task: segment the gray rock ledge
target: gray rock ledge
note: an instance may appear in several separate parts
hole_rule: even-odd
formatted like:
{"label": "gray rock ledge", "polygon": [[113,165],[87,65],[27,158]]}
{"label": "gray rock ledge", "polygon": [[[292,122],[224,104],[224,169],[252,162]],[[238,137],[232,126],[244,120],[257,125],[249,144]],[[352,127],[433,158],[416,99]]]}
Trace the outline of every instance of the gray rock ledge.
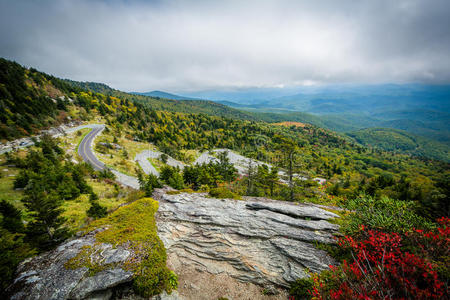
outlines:
{"label": "gray rock ledge", "polygon": [[316,206],[279,201],[262,198],[248,197],[244,200],[222,199],[209,198],[203,193],[184,193],[169,195],[166,189],[156,189],[153,197],[161,203],[157,214],[158,234],[164,243],[167,250],[169,262],[175,260],[181,269],[184,265],[194,266],[197,270],[214,274],[226,274],[243,282],[249,282],[263,286],[272,286],[286,287],[297,278],[309,276],[307,270],[319,272],[335,262],[325,252],[316,248],[313,243],[334,243],[334,236],[340,227],[327,221],[339,216]]}
{"label": "gray rock ledge", "polygon": [[[8,289],[12,300],[27,299],[45,300],[52,299],[109,299],[112,294],[110,289],[126,282],[131,282],[133,277],[133,273],[120,268],[120,265],[127,260],[132,253],[128,250],[121,247],[113,248],[112,245],[103,243],[96,243],[95,235],[100,230],[96,230],[86,235],[66,242],[55,249],[24,261],[19,266],[17,272],[17,277],[13,283]],[[90,260],[99,264],[106,268],[90,277],[87,266],[75,269],[66,268],[65,263],[69,260],[77,255],[85,247],[89,247],[92,251],[90,255]]]}

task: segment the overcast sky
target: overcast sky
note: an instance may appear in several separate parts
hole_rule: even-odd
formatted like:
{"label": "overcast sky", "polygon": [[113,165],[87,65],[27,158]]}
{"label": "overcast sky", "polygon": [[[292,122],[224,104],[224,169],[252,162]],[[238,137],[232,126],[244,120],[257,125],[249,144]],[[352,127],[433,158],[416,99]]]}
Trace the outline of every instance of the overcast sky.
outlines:
{"label": "overcast sky", "polygon": [[407,82],[450,83],[450,0],[405,1],[401,0],[309,1],[250,1],[246,0],[234,1],[106,1],[66,0],[50,1],[0,0],[0,56],[10,59],[60,77],[77,80],[102,82],[126,91],[148,91],[157,89],[176,92],[241,87],[276,87],[336,83],[402,83]]}

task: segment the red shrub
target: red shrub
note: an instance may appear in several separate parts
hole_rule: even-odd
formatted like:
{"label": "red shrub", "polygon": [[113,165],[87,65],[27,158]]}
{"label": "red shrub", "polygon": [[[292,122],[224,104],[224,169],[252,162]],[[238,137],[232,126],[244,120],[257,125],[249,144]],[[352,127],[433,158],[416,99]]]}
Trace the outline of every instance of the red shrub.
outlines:
{"label": "red shrub", "polygon": [[[352,250],[353,262],[344,261],[342,265],[338,267],[331,266],[331,271],[315,278],[315,288],[311,292],[313,296],[319,299],[327,298],[336,299],[442,299],[447,297],[447,286],[438,279],[438,274],[435,270],[435,265],[430,258],[437,256],[442,259],[448,258],[449,244],[449,218],[439,219],[441,227],[434,231],[426,232],[415,230],[413,234],[415,239],[422,242],[414,247],[422,250],[414,254],[401,249],[403,237],[396,233],[386,233],[370,230],[366,231],[363,226],[361,232],[362,240],[356,240],[348,235],[340,239],[338,244],[342,247],[348,247]],[[420,255],[424,252],[428,255]]]}

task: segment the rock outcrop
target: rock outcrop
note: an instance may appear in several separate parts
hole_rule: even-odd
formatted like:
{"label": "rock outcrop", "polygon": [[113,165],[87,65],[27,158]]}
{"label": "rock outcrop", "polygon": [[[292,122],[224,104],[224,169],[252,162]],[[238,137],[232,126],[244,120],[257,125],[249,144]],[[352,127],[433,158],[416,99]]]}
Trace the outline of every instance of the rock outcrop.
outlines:
{"label": "rock outcrop", "polygon": [[[132,281],[133,273],[120,268],[123,264],[133,253],[129,250],[122,247],[113,248],[111,244],[96,243],[95,234],[100,230],[96,230],[84,236],[64,243],[54,250],[22,262],[17,271],[18,275],[13,284],[8,289],[11,294],[11,299],[100,299],[109,299],[112,295],[112,288],[124,283]],[[85,249],[89,249],[89,261],[98,266],[100,270],[94,274],[90,273],[89,267],[69,268],[67,263]]]}
{"label": "rock outcrop", "polygon": [[325,252],[316,248],[313,243],[334,243],[333,237],[339,226],[326,221],[339,216],[333,213],[314,206],[257,198],[248,198],[240,200],[208,198],[204,193],[189,193],[167,194],[164,189],[155,190],[154,197],[161,203],[157,214],[158,234],[166,247],[169,261],[176,261],[181,263],[179,267],[194,266],[197,270],[214,274],[226,274],[242,282],[249,282],[262,286],[271,286],[286,287],[295,279],[307,276],[307,270],[318,272],[327,268],[334,261]]}
{"label": "rock outcrop", "polygon": [[[236,299],[286,299],[286,291],[282,289],[298,278],[308,276],[308,270],[318,272],[327,268],[334,261],[325,252],[316,248],[315,243],[334,243],[333,235],[338,231],[338,226],[328,221],[338,215],[313,205],[298,204],[261,198],[248,197],[243,200],[209,198],[203,193],[167,193],[169,188],[155,190],[154,198],[160,202],[156,218],[158,233],[167,250],[168,264],[179,276],[179,293],[158,295],[155,299],[210,299],[225,296]],[[12,299],[143,299],[133,293],[131,286],[134,275],[126,266],[138,257],[126,243],[117,247],[96,241],[96,234],[103,229],[98,229],[64,243],[56,249],[27,260],[20,264],[17,277],[8,290]],[[258,289],[274,291],[274,296],[264,296]]]}

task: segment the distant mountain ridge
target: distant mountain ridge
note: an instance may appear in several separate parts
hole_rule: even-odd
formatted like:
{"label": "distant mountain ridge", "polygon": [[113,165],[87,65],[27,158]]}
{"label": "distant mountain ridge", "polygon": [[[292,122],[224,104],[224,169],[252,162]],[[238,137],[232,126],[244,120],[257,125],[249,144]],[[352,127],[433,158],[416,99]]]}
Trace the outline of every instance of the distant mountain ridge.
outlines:
{"label": "distant mountain ridge", "polygon": [[368,128],[382,127],[403,130],[413,134],[432,139],[450,145],[450,85],[396,84],[385,84],[383,85],[345,85],[279,88],[257,88],[239,89],[227,91],[216,91],[212,90],[186,93],[186,96],[160,91],[155,91],[141,94],[154,97],[179,100],[196,100],[200,97],[246,112],[254,118],[269,122],[292,121],[305,122],[318,126],[337,131],[347,133]]}
{"label": "distant mountain ridge", "polygon": [[287,88],[253,88],[230,91],[210,91],[187,93],[193,97],[200,95],[205,96],[209,99],[238,109],[259,113],[280,114],[279,119],[286,117],[286,121],[302,121],[296,113],[302,111],[304,117],[305,113],[311,114],[317,118],[308,117],[317,125],[341,132],[347,132],[374,127],[383,127],[404,130],[410,133],[433,139],[450,145],[450,85],[398,84],[382,84],[378,85],[340,85]]}
{"label": "distant mountain ridge", "polygon": [[162,91],[154,90],[156,91],[146,92],[133,92],[132,94],[142,95],[146,96],[163,98],[167,99],[180,100],[202,100],[204,99],[188,97],[174,94],[169,93]]}

